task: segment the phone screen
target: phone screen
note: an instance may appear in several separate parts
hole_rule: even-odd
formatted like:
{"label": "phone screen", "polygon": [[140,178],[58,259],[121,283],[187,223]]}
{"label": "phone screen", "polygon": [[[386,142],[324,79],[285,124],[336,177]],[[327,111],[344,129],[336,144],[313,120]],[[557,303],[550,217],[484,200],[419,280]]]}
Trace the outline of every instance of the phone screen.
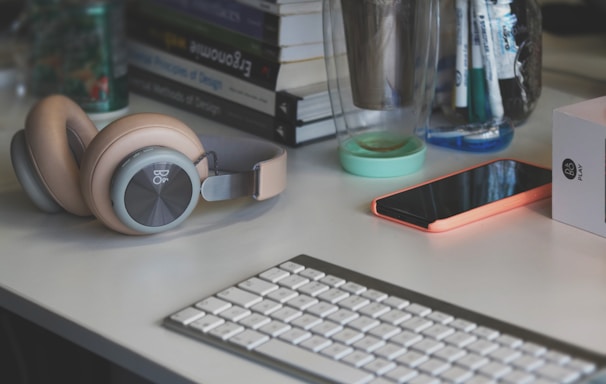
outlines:
{"label": "phone screen", "polygon": [[385,216],[421,227],[428,228],[431,223],[449,218],[471,210],[551,183],[552,177],[552,170],[513,160],[505,159],[499,160],[476,167],[415,187],[392,194],[375,200],[375,210],[377,214]]}

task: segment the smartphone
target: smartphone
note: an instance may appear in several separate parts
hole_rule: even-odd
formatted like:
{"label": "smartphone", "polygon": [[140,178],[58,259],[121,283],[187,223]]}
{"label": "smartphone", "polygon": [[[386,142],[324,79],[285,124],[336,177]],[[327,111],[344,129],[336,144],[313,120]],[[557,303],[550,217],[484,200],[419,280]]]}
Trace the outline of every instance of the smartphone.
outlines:
{"label": "smartphone", "polygon": [[552,169],[512,159],[498,159],[466,169],[417,185],[390,193],[376,198],[372,201],[371,210],[376,216],[419,229],[431,232],[442,232],[508,210],[551,196]]}

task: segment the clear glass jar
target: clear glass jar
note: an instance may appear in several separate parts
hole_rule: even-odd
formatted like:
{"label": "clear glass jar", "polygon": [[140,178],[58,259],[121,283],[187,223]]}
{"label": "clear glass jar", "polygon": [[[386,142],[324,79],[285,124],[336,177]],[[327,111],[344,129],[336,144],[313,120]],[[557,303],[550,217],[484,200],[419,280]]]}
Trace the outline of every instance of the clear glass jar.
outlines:
{"label": "clear glass jar", "polygon": [[542,25],[541,10],[536,0],[440,0],[440,42],[438,64],[438,74],[433,112],[426,138],[429,143],[470,151],[492,151],[504,148],[511,142],[515,127],[523,123],[535,108],[541,92],[542,38]]}

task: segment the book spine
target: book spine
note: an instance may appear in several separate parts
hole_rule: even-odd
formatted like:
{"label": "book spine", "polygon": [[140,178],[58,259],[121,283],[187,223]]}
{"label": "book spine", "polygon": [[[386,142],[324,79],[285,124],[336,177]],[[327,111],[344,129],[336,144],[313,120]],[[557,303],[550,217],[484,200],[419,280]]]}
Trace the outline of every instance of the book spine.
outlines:
{"label": "book spine", "polygon": [[281,47],[276,45],[263,42],[253,38],[208,22],[203,21],[184,13],[157,3],[153,0],[131,0],[127,8],[127,15],[129,23],[131,18],[135,18],[157,22],[163,22],[166,26],[177,27],[213,39],[218,42],[229,45],[244,52],[254,55],[266,60],[279,62],[281,59]]}
{"label": "book spine", "polygon": [[177,0],[155,0],[157,2],[189,14],[207,22],[209,22],[271,44],[281,45],[280,26],[280,16],[270,13],[230,0],[191,0],[187,1]]}
{"label": "book spine", "polygon": [[129,71],[129,86],[132,91],[170,105],[196,114],[203,117],[256,135],[263,138],[293,147],[304,144],[296,141],[296,132],[297,126],[280,121],[274,117],[231,101],[224,99],[203,91],[166,78],[160,75],[130,66]]}
{"label": "book spine", "polygon": [[128,37],[188,60],[198,63],[259,86],[272,90],[276,89],[281,63],[264,59],[215,40],[204,35],[178,26],[168,25],[161,20],[148,15],[131,15],[127,24]]}
{"label": "book spine", "polygon": [[247,106],[254,109],[273,116],[275,112],[276,92],[245,81],[200,64],[177,56],[131,39],[127,42],[129,47],[128,58],[129,64],[192,87],[200,89],[218,96]]}

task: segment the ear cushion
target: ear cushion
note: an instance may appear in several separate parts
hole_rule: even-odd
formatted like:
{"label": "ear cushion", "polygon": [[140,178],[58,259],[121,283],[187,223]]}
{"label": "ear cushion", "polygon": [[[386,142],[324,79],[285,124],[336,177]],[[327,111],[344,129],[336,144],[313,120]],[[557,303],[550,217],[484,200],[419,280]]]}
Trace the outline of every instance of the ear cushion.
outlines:
{"label": "ear cushion", "polygon": [[[124,117],[110,124],[101,131],[90,144],[83,156],[80,172],[80,184],[83,198],[95,216],[107,226],[116,231],[127,234],[140,234],[123,224],[113,210],[111,196],[111,184],[114,173],[121,163],[132,154],[144,148],[157,146],[169,148],[182,153],[194,163],[204,154],[204,149],[197,135],[181,121],[166,115],[151,113],[141,113]],[[208,176],[208,162],[205,157],[196,167],[201,181]]]}
{"label": "ear cushion", "polygon": [[21,185],[32,202],[41,210],[48,213],[57,213],[63,210],[49,194],[47,189],[43,184],[36,170],[33,165],[25,140],[25,134],[23,130],[16,132],[11,141],[10,151],[11,155],[11,161],[16,175]]}
{"label": "ear cushion", "polygon": [[57,204],[70,213],[83,216],[92,214],[83,199],[80,191],[78,162],[74,155],[83,152],[98,132],[95,126],[82,109],[73,101],[63,95],[54,95],[43,99],[34,106],[27,116],[25,126],[25,145],[31,159],[32,168],[36,173],[42,185]]}

